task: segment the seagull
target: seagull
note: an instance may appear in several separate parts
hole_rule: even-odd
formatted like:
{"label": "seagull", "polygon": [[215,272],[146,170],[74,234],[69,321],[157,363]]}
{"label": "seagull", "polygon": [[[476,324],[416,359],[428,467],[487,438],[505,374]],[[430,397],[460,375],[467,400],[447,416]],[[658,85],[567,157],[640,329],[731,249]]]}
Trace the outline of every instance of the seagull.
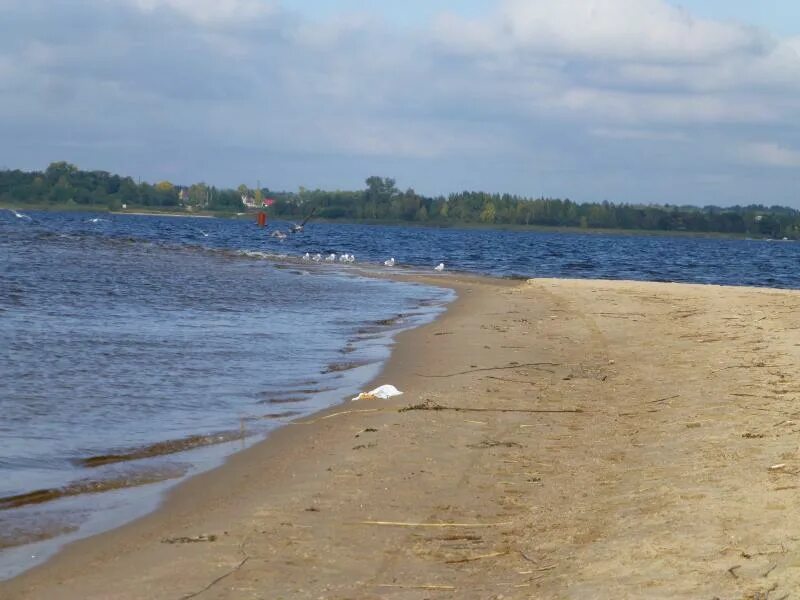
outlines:
{"label": "seagull", "polygon": [[391,258],[383,262],[385,266],[391,267],[395,266],[395,260],[392,256]]}
{"label": "seagull", "polygon": [[32,218],[24,213],[20,213],[13,209],[7,209],[11,212],[18,218],[21,219],[32,220]]}
{"label": "seagull", "polygon": [[354,263],[355,261],[355,256],[352,254],[350,254],[349,253],[347,262],[350,263]]}
{"label": "seagull", "polygon": [[440,272],[444,270],[444,263],[439,263],[435,268],[434,266],[434,270]]}
{"label": "seagull", "polygon": [[334,253],[330,253],[325,259],[326,262],[335,262],[336,258],[336,254]]}
{"label": "seagull", "polygon": [[279,230],[274,230],[270,235],[270,237],[272,237],[276,238],[281,241],[282,241],[287,238],[287,234]]}
{"label": "seagull", "polygon": [[320,262],[322,259],[322,258],[321,254],[317,253],[312,258],[312,260],[316,262]]}
{"label": "seagull", "polygon": [[313,216],[315,212],[317,207],[314,207],[308,215],[304,219],[300,224],[294,224],[289,228],[289,233],[301,233],[303,230],[305,225],[308,221]]}
{"label": "seagull", "polygon": [[307,252],[303,255],[302,259],[305,261],[311,260],[311,255]]}

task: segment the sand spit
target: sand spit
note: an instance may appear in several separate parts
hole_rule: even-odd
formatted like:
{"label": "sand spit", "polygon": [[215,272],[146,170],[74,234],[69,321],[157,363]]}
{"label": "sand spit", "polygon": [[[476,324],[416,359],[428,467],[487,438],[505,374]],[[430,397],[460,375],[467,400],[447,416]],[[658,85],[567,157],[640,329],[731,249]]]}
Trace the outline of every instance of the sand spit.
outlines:
{"label": "sand spit", "polygon": [[799,587],[800,518],[797,511],[800,465],[800,382],[794,370],[800,356],[800,292],[655,283],[546,280],[511,282],[451,277],[460,297],[446,314],[428,326],[400,334],[397,348],[377,383],[393,383],[406,394],[387,402],[350,402],[284,428],[267,440],[233,457],[223,468],[195,477],[175,491],[160,511],[123,528],[77,543],[50,562],[0,586],[0,598],[120,599],[235,598],[789,598]]}

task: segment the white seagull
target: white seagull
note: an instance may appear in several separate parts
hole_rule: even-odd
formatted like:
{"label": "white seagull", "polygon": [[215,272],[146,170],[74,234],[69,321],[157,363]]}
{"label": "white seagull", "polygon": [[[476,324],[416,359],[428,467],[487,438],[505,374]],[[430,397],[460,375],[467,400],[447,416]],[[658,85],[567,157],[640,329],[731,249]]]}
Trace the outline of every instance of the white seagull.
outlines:
{"label": "white seagull", "polygon": [[330,253],[325,259],[326,262],[335,262],[336,258],[336,254],[334,253]]}
{"label": "white seagull", "polygon": [[322,260],[322,258],[321,254],[317,253],[312,258],[313,261],[318,262]]}
{"label": "white seagull", "polygon": [[303,255],[302,260],[307,261],[311,260],[311,255],[307,252]]}
{"label": "white seagull", "polygon": [[439,263],[435,268],[434,266],[434,270],[440,272],[444,270],[444,263]]}
{"label": "white seagull", "polygon": [[384,265],[390,267],[396,266],[395,265],[395,261],[394,257],[391,257],[391,258],[385,261],[384,260]]}

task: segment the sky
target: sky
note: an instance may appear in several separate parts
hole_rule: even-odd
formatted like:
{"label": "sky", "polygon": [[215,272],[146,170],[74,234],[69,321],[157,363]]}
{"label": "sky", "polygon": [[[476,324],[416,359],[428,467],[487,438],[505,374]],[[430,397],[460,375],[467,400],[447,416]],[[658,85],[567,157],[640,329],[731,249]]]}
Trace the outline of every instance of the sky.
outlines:
{"label": "sky", "polygon": [[800,205],[800,3],[783,0],[488,0],[387,2],[372,0],[0,0],[0,168],[42,169],[55,160],[67,160],[86,170],[107,170],[145,180],[187,184],[200,181],[223,187],[260,184],[273,190],[362,188],[368,175],[393,177],[399,187],[430,195],[469,190],[628,203]]}

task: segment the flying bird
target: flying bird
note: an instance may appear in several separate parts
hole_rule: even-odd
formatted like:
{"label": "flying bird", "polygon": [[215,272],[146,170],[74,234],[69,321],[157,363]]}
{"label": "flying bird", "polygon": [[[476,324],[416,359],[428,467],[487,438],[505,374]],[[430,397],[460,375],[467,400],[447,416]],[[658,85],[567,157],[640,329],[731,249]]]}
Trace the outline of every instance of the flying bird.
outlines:
{"label": "flying bird", "polygon": [[308,215],[304,219],[300,224],[294,224],[289,228],[289,233],[299,233],[303,231],[305,225],[312,217],[316,211],[316,207],[314,207]]}

